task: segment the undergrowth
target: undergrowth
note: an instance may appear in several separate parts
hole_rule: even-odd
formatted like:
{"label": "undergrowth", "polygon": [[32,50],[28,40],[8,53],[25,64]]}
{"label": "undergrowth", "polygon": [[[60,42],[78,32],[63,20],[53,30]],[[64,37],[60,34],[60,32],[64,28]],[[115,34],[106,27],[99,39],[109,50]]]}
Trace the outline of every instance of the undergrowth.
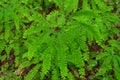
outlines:
{"label": "undergrowth", "polygon": [[120,4],[119,0],[20,0],[22,1],[16,0],[1,0],[0,3],[0,53],[1,51],[0,60],[0,80],[80,80],[84,79],[93,80],[120,80],[120,22]]}

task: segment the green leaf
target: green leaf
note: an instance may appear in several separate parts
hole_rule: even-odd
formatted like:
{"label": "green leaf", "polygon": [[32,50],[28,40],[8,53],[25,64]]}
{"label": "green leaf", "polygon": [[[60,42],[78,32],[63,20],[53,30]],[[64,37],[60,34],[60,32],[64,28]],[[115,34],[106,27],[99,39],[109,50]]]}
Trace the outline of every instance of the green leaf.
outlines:
{"label": "green leaf", "polygon": [[117,58],[115,55],[113,59],[113,64],[115,73],[115,77],[119,80],[120,78],[119,73],[120,75],[120,67],[118,63]]}
{"label": "green leaf", "polygon": [[42,55],[43,64],[42,65],[42,70],[41,79],[45,78],[44,77],[49,71],[51,67],[51,60],[52,56],[50,52],[49,51],[50,48],[48,48]]}
{"label": "green leaf", "polygon": [[75,80],[75,79],[71,72],[69,72],[68,75],[68,79],[71,80]]}
{"label": "green leaf", "polygon": [[64,3],[64,8],[65,12],[69,13],[69,12],[73,11],[74,13],[77,9],[78,5],[78,0],[65,0]]}
{"label": "green leaf", "polygon": [[29,61],[25,61],[21,63],[18,69],[22,70],[24,68],[30,66],[31,63]]}
{"label": "green leaf", "polygon": [[53,72],[52,70],[52,80],[59,80],[59,77],[57,69],[54,68]]}
{"label": "green leaf", "polygon": [[84,11],[90,10],[90,5],[88,4],[88,0],[83,0],[82,9],[82,10],[86,10]]}
{"label": "green leaf", "polygon": [[20,25],[20,21],[18,20],[20,20],[19,15],[18,17],[15,13],[14,17],[14,21],[16,29],[17,30],[19,30]]}
{"label": "green leaf", "polygon": [[107,53],[105,51],[104,53],[100,53],[100,54],[96,56],[96,60],[99,60],[104,58],[108,56],[112,56]]}
{"label": "green leaf", "polygon": [[66,52],[67,48],[64,44],[64,42],[60,33],[58,35],[56,48],[57,52],[57,65],[59,66],[61,75],[63,79],[67,76],[68,72],[67,65],[67,57]]}
{"label": "green leaf", "polygon": [[29,79],[32,80],[34,76],[38,73],[38,68],[39,70],[40,66],[39,64],[37,65],[26,75],[24,79],[27,80]]}
{"label": "green leaf", "polygon": [[80,68],[84,66],[84,60],[83,60],[81,52],[78,50],[73,52],[72,53],[72,54],[68,56],[68,61],[71,62],[76,65],[76,67]]}
{"label": "green leaf", "polygon": [[116,48],[120,50],[120,46],[119,48],[120,43],[118,41],[114,40],[109,40],[110,45],[111,45]]}
{"label": "green leaf", "polygon": [[27,52],[23,54],[23,58],[27,57],[29,61],[30,60],[34,57],[35,52],[37,51],[37,47],[35,47],[35,44],[33,45],[29,43],[27,43],[25,44],[30,47],[28,47],[28,52]]}
{"label": "green leaf", "polygon": [[0,40],[0,52],[3,52],[1,51],[5,48],[5,44],[3,40]]}

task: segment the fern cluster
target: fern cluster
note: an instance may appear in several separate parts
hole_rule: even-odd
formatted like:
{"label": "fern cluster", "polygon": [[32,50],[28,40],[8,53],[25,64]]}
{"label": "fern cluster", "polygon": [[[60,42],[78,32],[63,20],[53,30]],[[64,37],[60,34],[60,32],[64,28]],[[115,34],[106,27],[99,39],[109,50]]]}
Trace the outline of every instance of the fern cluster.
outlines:
{"label": "fern cluster", "polygon": [[[1,53],[0,60],[2,64],[0,65],[1,67],[0,73],[3,74],[0,80],[5,80],[11,78],[11,80],[15,79],[34,80],[75,80],[85,78],[88,76],[90,80],[119,80],[120,78],[120,47],[119,49],[120,41],[120,31],[119,27],[115,27],[120,23],[120,13],[119,15],[120,9],[119,0],[110,0],[112,1],[106,0],[20,0],[22,1],[16,0],[1,0],[0,5],[0,51]],[[91,51],[90,47],[94,44],[100,48],[95,51]],[[93,71],[94,71],[94,75],[89,74],[87,73]],[[7,73],[11,73],[15,75],[15,77],[13,77]],[[11,72],[6,73],[7,70],[10,70],[14,68]],[[27,68],[30,71],[25,72]],[[116,12],[113,8],[117,8]]]}

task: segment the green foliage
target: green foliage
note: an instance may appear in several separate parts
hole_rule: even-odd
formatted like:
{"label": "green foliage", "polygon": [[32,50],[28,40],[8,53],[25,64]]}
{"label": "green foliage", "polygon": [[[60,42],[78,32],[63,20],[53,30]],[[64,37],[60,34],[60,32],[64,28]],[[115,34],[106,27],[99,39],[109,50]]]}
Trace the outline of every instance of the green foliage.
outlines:
{"label": "green foliage", "polygon": [[[21,0],[23,1],[15,0],[1,0],[0,3],[0,48],[1,56],[0,54],[1,70],[2,75],[1,80],[12,78],[11,80],[16,79],[35,80],[75,80],[85,78],[88,76],[88,79],[93,80],[115,80],[113,79],[119,80],[120,78],[120,49],[119,47],[120,43],[120,32],[119,28],[115,25],[120,23],[119,4],[118,6],[119,0],[61,0]],[[100,47],[97,51],[93,51],[90,47],[94,44]],[[89,71],[94,71],[95,75],[88,75]],[[114,11],[114,7],[115,6],[119,9],[115,12],[111,12]],[[9,76],[10,73],[14,74]]]}

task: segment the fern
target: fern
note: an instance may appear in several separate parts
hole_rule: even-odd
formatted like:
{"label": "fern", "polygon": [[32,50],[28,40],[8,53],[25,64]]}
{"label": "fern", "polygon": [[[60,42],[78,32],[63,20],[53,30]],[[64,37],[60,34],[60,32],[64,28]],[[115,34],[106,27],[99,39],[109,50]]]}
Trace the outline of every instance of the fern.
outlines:
{"label": "fern", "polygon": [[[62,79],[63,78],[64,80],[65,77],[65,75],[66,77],[68,72],[67,65],[67,56],[66,52],[67,48],[64,44],[62,37],[59,32],[58,34],[57,38],[58,37],[56,41],[58,41],[56,43],[57,57],[57,64],[60,69]],[[62,33],[61,32],[61,34],[62,34]]]}
{"label": "fern", "polygon": [[52,80],[59,80],[59,74],[57,73],[59,73],[57,69],[54,68],[53,72],[52,70]]}
{"label": "fern", "polygon": [[33,78],[37,73],[40,66],[41,65],[36,65],[29,73],[28,75],[27,73],[27,77],[26,75],[25,80],[30,79],[30,80],[33,79]]}
{"label": "fern", "polygon": [[40,79],[43,79],[44,76],[47,74],[51,67],[51,56],[52,58],[51,52],[47,52],[49,51],[49,47],[42,55],[43,64],[42,67],[42,72],[41,77],[43,77]]}
{"label": "fern", "polygon": [[120,79],[119,74],[120,70],[118,69],[120,68],[117,58],[119,56],[115,56],[113,59],[113,64],[115,72],[116,79],[120,80],[118,79]]}
{"label": "fern", "polygon": [[65,1],[64,2],[64,11],[68,13],[72,11],[75,12],[76,11],[78,6],[78,1],[80,0],[73,0],[75,1],[67,0]]}
{"label": "fern", "polygon": [[[18,70],[20,74],[18,76],[22,75],[25,80],[29,79],[42,80],[52,79],[53,80],[72,80],[83,79],[87,77],[90,79],[101,79],[105,80],[114,78],[119,80],[120,56],[119,58],[120,52],[120,47],[119,49],[120,42],[120,38],[119,40],[120,34],[119,27],[115,26],[120,22],[119,13],[119,5],[116,4],[120,2],[117,0],[112,1],[106,0],[50,0],[24,0],[20,1],[16,0],[6,1],[8,0],[2,0],[0,3],[0,46],[0,50],[1,54],[0,60],[3,64],[0,72],[5,73],[10,66],[16,68],[11,71],[14,71]],[[100,50],[92,51],[90,47],[94,48],[94,44],[96,44]],[[34,65],[33,68],[29,69],[28,73],[24,72],[26,68],[32,66],[30,65]],[[113,12],[115,3],[118,10],[114,14]],[[93,77],[89,75],[90,70],[94,72]],[[8,60],[13,60],[11,64]],[[0,79],[9,79],[7,77]],[[18,77],[15,79],[19,79]]]}
{"label": "fern", "polygon": [[[115,43],[117,42],[115,40],[111,40],[109,41],[111,46],[113,47],[109,48],[111,47],[106,47],[105,45],[106,49],[105,47],[106,51],[105,53],[100,53],[102,54],[98,55],[96,59],[99,60],[103,60],[103,62],[102,67],[101,67],[102,73],[100,73],[101,71],[99,72],[98,73],[98,74],[95,75],[102,75],[100,74],[104,75],[108,73],[105,72],[108,71],[112,70],[112,66],[113,66],[115,73],[114,75],[117,77],[115,78],[119,80],[119,75],[118,77],[119,73],[118,74],[119,70],[116,70],[119,68],[119,64],[118,60],[119,58],[119,54],[116,53],[119,53],[115,51],[116,47],[119,51],[119,46],[118,48],[119,43]],[[116,45],[116,46],[115,47],[115,45]],[[103,59],[103,58],[104,58],[105,59]],[[112,63],[114,64],[111,64]]]}

